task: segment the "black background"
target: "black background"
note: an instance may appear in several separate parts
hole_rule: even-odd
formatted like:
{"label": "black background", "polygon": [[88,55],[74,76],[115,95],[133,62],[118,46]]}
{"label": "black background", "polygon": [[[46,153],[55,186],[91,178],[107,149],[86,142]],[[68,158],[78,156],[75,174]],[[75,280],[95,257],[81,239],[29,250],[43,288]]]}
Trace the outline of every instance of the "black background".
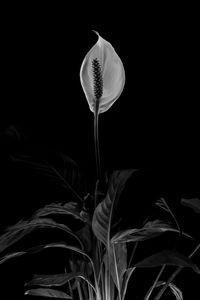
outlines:
{"label": "black background", "polygon": [[[139,169],[128,185],[123,200],[119,205],[119,212],[125,219],[124,225],[137,227],[149,215],[154,201],[162,197],[167,199],[176,212],[185,230],[196,234],[200,222],[193,212],[179,206],[180,198],[199,197],[199,108],[198,55],[199,51],[195,16],[188,11],[173,10],[142,14],[143,10],[134,13],[129,23],[119,20],[106,25],[105,21],[92,22],[81,21],[75,13],[68,8],[42,7],[9,7],[3,11],[1,30],[1,87],[0,132],[1,153],[0,160],[1,191],[0,206],[0,218],[1,232],[9,225],[29,216],[38,208],[48,203],[68,200],[70,196],[47,180],[12,162],[9,155],[30,151],[39,155],[40,151],[48,157],[53,150],[64,152],[77,162],[83,174],[88,191],[92,192],[95,180],[95,164],[93,140],[93,116],[89,108],[81,87],[79,78],[80,66],[86,54],[97,41],[97,37],[91,29],[97,30],[101,36],[111,43],[122,60],[126,74],[126,84],[121,96],[109,111],[101,115],[99,121],[100,148],[104,170],[111,172],[116,169],[133,168]],[[34,265],[27,258],[18,262],[9,262],[0,274],[7,272],[2,285],[7,293],[2,299],[7,299],[9,293],[19,294],[22,300],[24,279],[31,273],[29,266]],[[190,271],[184,271],[177,282],[185,291],[186,299],[190,299],[185,282],[195,290],[198,276]],[[142,282],[147,288],[152,281],[152,274],[142,270],[136,274],[131,282],[130,295],[134,289],[134,282]],[[183,244],[184,249],[187,255],[193,248]],[[136,300],[139,300],[140,290],[138,290]],[[144,280],[144,272],[150,274]],[[7,284],[14,287],[7,290]],[[191,279],[188,284],[188,275]]]}

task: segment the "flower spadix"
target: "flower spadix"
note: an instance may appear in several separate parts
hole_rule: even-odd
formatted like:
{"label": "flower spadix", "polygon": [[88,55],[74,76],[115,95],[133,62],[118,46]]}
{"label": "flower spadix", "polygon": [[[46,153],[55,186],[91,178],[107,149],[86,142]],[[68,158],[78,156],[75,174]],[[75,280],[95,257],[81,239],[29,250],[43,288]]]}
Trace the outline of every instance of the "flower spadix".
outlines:
{"label": "flower spadix", "polygon": [[123,89],[125,82],[125,73],[123,65],[121,60],[115,51],[111,44],[101,37],[98,32],[94,31],[98,36],[98,40],[97,42],[86,55],[81,66],[80,75],[81,84],[91,111],[95,113],[102,113],[108,110],[119,97]]}

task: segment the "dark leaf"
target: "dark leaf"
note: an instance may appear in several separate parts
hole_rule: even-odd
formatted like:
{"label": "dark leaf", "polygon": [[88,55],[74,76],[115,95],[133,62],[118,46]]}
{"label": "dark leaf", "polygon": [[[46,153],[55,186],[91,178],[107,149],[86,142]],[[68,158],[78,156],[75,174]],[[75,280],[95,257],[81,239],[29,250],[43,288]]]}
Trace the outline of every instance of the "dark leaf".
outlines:
{"label": "dark leaf", "polygon": [[6,232],[0,237],[0,252],[4,251],[4,250],[12,245],[18,241],[26,235],[30,233],[36,229],[45,228],[56,228],[64,231],[71,235],[82,245],[80,241],[76,235],[72,232],[70,228],[63,224],[57,223],[51,219],[45,218],[39,219],[41,218],[35,218],[37,219],[33,219],[26,221],[19,221],[18,223],[7,228]]}
{"label": "dark leaf", "polygon": [[76,253],[80,253],[83,257],[87,258],[91,263],[93,266],[93,262],[91,258],[87,253],[80,249],[76,247],[71,246],[64,243],[50,243],[52,244],[48,244],[44,246],[40,246],[44,248],[42,249],[53,248],[61,248],[70,250]]}
{"label": "dark leaf", "polygon": [[94,212],[92,222],[92,228],[94,233],[99,240],[105,245],[107,245],[110,239],[110,231],[114,206],[114,205],[117,206],[118,201],[126,182],[135,170],[123,170],[119,171],[116,171],[112,174],[109,185],[108,191],[106,196],[104,200],[100,203],[99,203]]}
{"label": "dark leaf", "polygon": [[[18,252],[14,252],[4,256],[4,257],[0,259],[0,264],[1,264],[10,259],[21,256],[25,254],[33,254],[38,253],[45,249],[52,248],[60,248],[70,250],[75,253],[79,253],[84,257],[86,257],[92,264],[92,262],[91,258],[87,255],[87,253],[76,247],[69,245],[68,245],[63,242],[61,243],[54,243],[42,245],[40,245],[26,249],[23,251]],[[82,272],[83,274],[83,270],[81,270]],[[89,271],[89,268],[88,269]]]}
{"label": "dark leaf", "polygon": [[44,216],[57,214],[62,215],[70,215],[74,217],[76,219],[83,220],[81,221],[85,222],[87,221],[86,217],[84,217],[83,213],[82,215],[78,203],[74,202],[69,202],[64,204],[60,203],[53,203],[49,204],[44,207],[39,209],[34,215],[34,217],[44,217]]}
{"label": "dark leaf", "polygon": [[65,284],[69,281],[81,275],[80,271],[68,274],[68,273],[49,275],[41,275],[35,274],[32,280],[25,284],[27,286],[33,285],[37,285],[45,287],[57,286],[61,286]]}
{"label": "dark leaf", "polygon": [[91,228],[88,224],[84,224],[86,225],[78,231],[76,231],[76,235],[79,237],[82,242],[84,246],[84,249],[88,251],[86,252],[89,253],[91,251],[92,247],[92,239]]}
{"label": "dark leaf", "polygon": [[182,198],[181,200],[181,204],[187,207],[189,207],[193,209],[196,213],[200,213],[200,199],[197,198],[187,199]]}
{"label": "dark leaf", "polygon": [[200,273],[200,271],[195,263],[189,258],[175,251],[167,250],[163,250],[165,251],[160,252],[146,258],[139,262],[135,264],[135,267],[142,268],[149,268],[156,267],[162,265],[172,265],[181,267],[185,267],[192,268],[196,273]]}
{"label": "dark leaf", "polygon": [[31,289],[25,292],[25,295],[38,296],[42,296],[51,298],[64,299],[73,299],[72,297],[61,291],[45,288],[39,288],[35,289]]}

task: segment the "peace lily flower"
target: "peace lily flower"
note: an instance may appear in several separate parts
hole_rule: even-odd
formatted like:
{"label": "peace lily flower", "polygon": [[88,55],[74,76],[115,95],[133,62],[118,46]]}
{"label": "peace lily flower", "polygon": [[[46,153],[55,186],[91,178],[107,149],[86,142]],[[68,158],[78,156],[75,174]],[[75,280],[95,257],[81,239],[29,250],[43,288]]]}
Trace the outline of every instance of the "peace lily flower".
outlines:
{"label": "peace lily flower", "polygon": [[111,44],[101,37],[98,32],[94,31],[98,36],[98,41],[91,49],[87,54],[82,63],[80,73],[80,78],[81,84],[91,111],[95,114],[106,112],[114,103],[119,97],[124,87],[125,81],[125,73],[123,65],[121,60],[115,51]]}

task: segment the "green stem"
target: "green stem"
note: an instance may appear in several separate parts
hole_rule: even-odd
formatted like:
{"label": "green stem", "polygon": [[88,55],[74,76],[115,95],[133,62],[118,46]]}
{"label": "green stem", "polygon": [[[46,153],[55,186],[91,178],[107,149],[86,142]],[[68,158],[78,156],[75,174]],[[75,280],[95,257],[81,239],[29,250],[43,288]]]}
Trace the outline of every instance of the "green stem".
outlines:
{"label": "green stem", "polygon": [[99,142],[99,134],[98,129],[99,115],[99,111],[98,113],[99,106],[97,102],[95,109],[94,116],[94,135],[95,151],[96,166],[97,174],[97,179],[98,181],[101,177],[100,159]]}
{"label": "green stem", "polygon": [[[169,278],[163,287],[159,292],[156,297],[155,300],[159,300],[165,291],[168,287],[169,285],[179,273],[183,268],[182,266],[181,266],[177,268],[174,272]],[[193,258],[192,257],[200,248],[200,242],[197,246],[189,256],[189,258]]]}

